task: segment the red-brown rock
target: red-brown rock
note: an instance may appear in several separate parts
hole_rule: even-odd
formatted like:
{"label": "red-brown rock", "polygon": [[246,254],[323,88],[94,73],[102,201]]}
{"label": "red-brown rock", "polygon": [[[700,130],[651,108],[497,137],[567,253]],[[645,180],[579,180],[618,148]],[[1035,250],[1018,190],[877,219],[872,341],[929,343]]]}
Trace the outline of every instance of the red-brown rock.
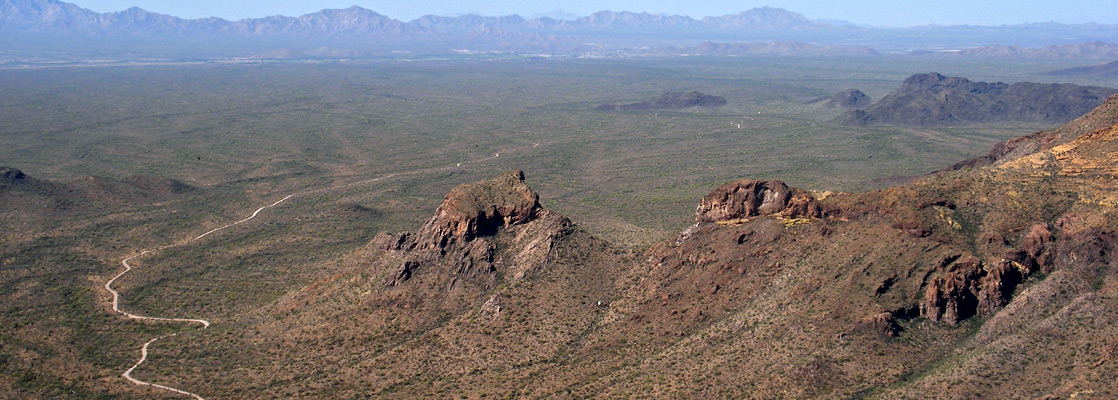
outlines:
{"label": "red-brown rock", "polygon": [[810,193],[799,189],[788,187],[784,182],[776,180],[765,181],[759,180],[740,180],[720,186],[703,198],[696,211],[696,222],[724,222],[764,215],[778,215],[785,218],[822,217],[823,209]]}
{"label": "red-brown rock", "polygon": [[500,227],[528,222],[534,219],[540,207],[537,194],[532,191],[524,181],[523,171],[514,171],[490,180],[469,184],[463,184],[451,190],[446,196],[443,204],[439,206],[434,215],[422,228],[420,235],[428,245],[443,247],[451,241],[468,241],[480,236],[492,235]]}

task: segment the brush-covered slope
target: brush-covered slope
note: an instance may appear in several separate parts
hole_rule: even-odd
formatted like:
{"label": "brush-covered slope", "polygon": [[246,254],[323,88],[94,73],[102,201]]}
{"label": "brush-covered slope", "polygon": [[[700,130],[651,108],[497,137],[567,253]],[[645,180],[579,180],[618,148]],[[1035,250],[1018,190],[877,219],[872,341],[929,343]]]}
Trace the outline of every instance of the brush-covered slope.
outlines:
{"label": "brush-covered slope", "polygon": [[[1110,126],[996,166],[935,174],[911,184],[869,193],[834,195],[812,201],[773,201],[769,211],[746,213],[729,212],[712,219],[708,199],[699,206],[696,225],[672,241],[655,246],[647,255],[643,281],[614,307],[625,315],[616,330],[644,333],[655,356],[641,358],[637,366],[615,372],[606,392],[619,394],[668,384],[671,393],[693,396],[867,398],[1068,398],[1078,392],[1113,398],[1118,370],[1111,360],[1118,345],[1118,283],[1117,228],[1118,128],[1112,114],[1108,120],[1078,122]],[[741,202],[783,198],[781,185],[735,182],[716,190],[712,195],[749,187]]]}
{"label": "brush-covered slope", "polygon": [[[540,206],[537,194],[526,185],[522,172],[512,172],[490,180],[460,185],[449,192],[441,206],[417,232],[380,233],[365,246],[343,258],[342,271],[289,294],[233,330],[249,333],[198,344],[200,352],[214,357],[199,360],[241,387],[267,387],[273,390],[248,394],[234,391],[220,383],[200,381],[187,384],[225,397],[416,398],[446,398],[468,393],[513,393],[538,377],[544,367],[571,357],[570,352],[604,315],[609,299],[617,297],[614,281],[630,258],[613,251],[611,247],[579,230],[569,220]],[[249,361],[250,367],[223,359],[219,354],[240,354],[246,360],[270,360],[264,365]]]}
{"label": "brush-covered slope", "polygon": [[[202,373],[183,384],[227,399],[294,396],[404,398],[857,398],[906,399],[1115,397],[1118,374],[1118,228],[1118,119],[1110,111],[1118,102],[1113,98],[1097,112],[1047,134],[1059,138],[1026,154],[1001,159],[997,164],[931,174],[905,186],[858,194],[811,193],[776,181],[740,180],[718,187],[697,204],[695,225],[639,255],[622,254],[541,206],[519,172],[456,188],[417,233],[381,234],[343,260],[341,272],[293,292],[242,321],[236,329],[195,344],[186,353],[213,355],[189,361],[228,383],[206,381]],[[228,363],[223,353],[258,361]],[[249,386],[267,391],[236,391]]]}
{"label": "brush-covered slope", "polygon": [[102,212],[111,207],[138,206],[176,198],[195,193],[200,190],[175,180],[146,176],[134,176],[122,180],[118,179],[90,176],[63,183],[36,178],[16,168],[0,166],[0,221],[1,237],[9,235],[16,236],[32,227],[40,227],[58,223],[66,223],[65,219],[97,212]]}

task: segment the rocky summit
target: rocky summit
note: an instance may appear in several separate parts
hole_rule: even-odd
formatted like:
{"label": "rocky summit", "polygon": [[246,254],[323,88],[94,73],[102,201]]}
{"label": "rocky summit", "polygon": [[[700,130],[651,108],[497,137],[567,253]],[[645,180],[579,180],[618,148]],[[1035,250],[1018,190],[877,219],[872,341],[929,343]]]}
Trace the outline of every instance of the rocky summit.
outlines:
{"label": "rocky summit", "polygon": [[864,93],[856,89],[847,89],[831,96],[818,98],[808,102],[809,104],[820,103],[827,107],[848,109],[849,108],[863,108],[868,106],[872,103],[872,99]]}
{"label": "rocky summit", "polygon": [[739,180],[720,186],[703,198],[696,210],[696,222],[731,223],[762,215],[778,215],[783,218],[820,217],[823,213],[823,209],[810,193],[794,188],[789,187],[782,181]]}
{"label": "rocky summit", "polygon": [[0,167],[0,187],[8,187],[19,183],[28,177],[23,172],[18,169],[7,167]]}
{"label": "rocky summit", "polygon": [[468,241],[479,236],[491,235],[500,227],[529,222],[536,217],[540,207],[538,200],[539,196],[526,186],[523,171],[514,171],[490,180],[456,187],[447,194],[443,203],[439,206],[434,215],[422,228],[421,235],[433,243],[444,246],[451,241]]}

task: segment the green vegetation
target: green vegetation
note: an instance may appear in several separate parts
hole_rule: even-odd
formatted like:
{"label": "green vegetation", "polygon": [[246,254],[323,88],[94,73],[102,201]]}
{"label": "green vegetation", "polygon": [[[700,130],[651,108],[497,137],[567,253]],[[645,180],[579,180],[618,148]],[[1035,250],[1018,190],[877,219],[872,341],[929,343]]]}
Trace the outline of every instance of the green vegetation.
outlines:
{"label": "green vegetation", "polygon": [[[803,103],[853,86],[879,98],[912,73],[934,71],[981,80],[1049,80],[1035,74],[1068,65],[1052,62],[1012,66],[961,63],[928,65],[901,56],[876,59],[802,59],[710,58],[548,61],[531,59],[309,64],[0,70],[0,161],[35,178],[67,184],[64,188],[36,198],[12,188],[0,189],[0,363],[0,397],[149,397],[153,393],[127,384],[118,374],[137,360],[140,344],[163,333],[182,332],[159,343],[137,376],[172,385],[185,379],[202,379],[207,389],[243,398],[259,387],[238,387],[224,371],[259,368],[251,361],[270,349],[233,347],[235,337],[261,335],[256,324],[280,300],[300,301],[292,291],[334,278],[377,232],[413,230],[432,213],[450,187],[521,168],[544,206],[570,218],[590,234],[622,245],[626,264],[652,244],[690,225],[695,202],[719,183],[738,178],[778,178],[805,189],[857,191],[885,186],[987,151],[993,143],[1046,127],[1027,125],[922,129],[841,127],[830,122],[839,112]],[[292,193],[305,193],[237,228],[136,260],[138,271],[118,280],[124,309],[146,315],[207,318],[216,324],[204,333],[181,326],[130,321],[111,313],[103,283],[121,269],[119,260],[142,250],[185,241]],[[664,92],[694,90],[726,98],[728,105],[710,110],[594,112],[595,104],[641,101]],[[333,382],[291,366],[289,381],[271,383],[290,393],[359,390],[361,383]],[[158,196],[120,184],[136,175],[176,179],[198,190]],[[540,347],[557,347],[554,358],[524,363],[566,363],[561,338],[534,331]],[[521,321],[551,317],[529,308],[509,307]],[[226,344],[217,355],[193,341],[203,339]],[[383,338],[416,334],[385,325]],[[342,343],[305,343],[339,350]],[[591,304],[599,300],[588,295],[571,301]],[[640,351],[641,342],[620,351]],[[457,382],[440,382],[450,392]]]}

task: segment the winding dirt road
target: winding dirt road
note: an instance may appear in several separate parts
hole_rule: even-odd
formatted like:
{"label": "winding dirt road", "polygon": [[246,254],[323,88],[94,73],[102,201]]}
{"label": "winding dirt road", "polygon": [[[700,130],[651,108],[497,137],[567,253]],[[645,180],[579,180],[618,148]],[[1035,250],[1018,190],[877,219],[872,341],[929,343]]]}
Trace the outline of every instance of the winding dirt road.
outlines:
{"label": "winding dirt road", "polygon": [[[213,229],[186,241],[160,247],[154,250],[144,250],[121,261],[124,270],[106,282],[104,287],[112,296],[112,310],[130,319],[174,323],[187,323],[200,324],[204,330],[212,324],[204,319],[153,317],[136,314],[121,310],[119,304],[121,295],[111,287],[115,281],[134,269],[128,261],[162,250],[179,246],[197,241],[210,235],[249,221],[255,218],[263,211],[269,208],[275,207],[300,194],[305,195],[376,182],[394,177],[400,174],[392,174],[379,177],[323,188],[303,191],[291,194],[271,204],[260,207],[249,216],[238,221]],[[191,397],[200,400],[205,400],[200,395],[187,391],[134,378],[130,375],[147,360],[149,346],[156,341],[178,335],[175,333],[153,338],[142,345],[141,349],[141,357],[135,364],[122,373],[122,377],[136,385],[147,386]],[[459,168],[464,164],[478,163],[496,159],[501,153],[496,153],[492,156],[481,159],[457,163],[452,167],[436,167],[413,171],[401,174],[411,174]],[[531,149],[541,146],[537,142]],[[514,148],[508,152],[519,150]]]}

